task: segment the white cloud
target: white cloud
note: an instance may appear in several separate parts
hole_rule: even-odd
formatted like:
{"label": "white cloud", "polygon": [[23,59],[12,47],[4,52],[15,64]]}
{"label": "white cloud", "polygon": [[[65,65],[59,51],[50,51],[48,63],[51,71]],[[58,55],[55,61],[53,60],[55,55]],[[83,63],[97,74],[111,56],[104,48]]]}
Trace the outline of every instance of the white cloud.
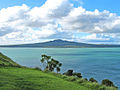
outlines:
{"label": "white cloud", "polygon": [[25,13],[28,12],[29,8],[29,7],[24,4],[21,6],[16,6],[12,7],[4,8],[1,10],[0,11],[0,23],[3,22],[1,23],[5,22],[8,22],[15,21],[22,18],[26,17]]}
{"label": "white cloud", "polygon": [[0,43],[3,44],[9,44],[7,43],[11,44],[15,44],[20,43],[18,44],[25,43],[40,42],[41,42],[42,39],[47,40],[43,38],[45,38],[50,36],[51,35],[55,34],[55,32],[51,30],[43,29],[45,30],[34,30],[30,28],[27,29],[29,30],[24,31],[20,32],[22,31],[14,32],[12,32],[1,37],[0,38],[1,43],[0,41]]}
{"label": "white cloud", "polygon": [[28,6],[27,8],[27,6],[23,4],[24,5],[20,6],[9,7],[5,9],[5,8],[1,10],[0,11],[0,36],[2,36],[9,33],[21,30],[23,29],[24,25],[21,24],[25,21],[24,20],[26,17],[25,13],[28,12],[29,8]]}
{"label": "white cloud", "polygon": [[[57,30],[57,26],[56,21],[55,21],[53,16],[56,14],[58,14],[56,18],[59,18],[63,16],[67,15],[63,9],[67,8],[68,5],[68,10],[69,9],[71,8],[71,6],[69,7],[70,4],[69,3],[67,0],[63,1],[65,0],[58,1],[54,0],[56,2],[53,2],[53,0],[49,0],[41,7],[36,7],[31,9],[27,6],[23,4],[24,5],[20,6],[9,7],[0,11],[0,35],[1,43],[4,43],[1,41],[5,41],[5,40],[9,42],[10,40],[12,41],[16,41],[17,40],[23,43],[22,41],[27,42],[25,41],[31,42],[33,39],[34,41],[38,40],[40,41],[41,39],[49,36],[55,34],[55,30]],[[62,2],[64,1],[65,3]],[[62,11],[59,10],[61,9]],[[61,11],[61,16],[60,14]],[[65,5],[62,5],[63,4]],[[46,17],[43,17],[44,16]]]}
{"label": "white cloud", "polygon": [[79,8],[73,8],[69,14],[68,16],[62,18],[62,20],[60,20],[60,24],[62,25],[62,29],[64,30],[75,31],[83,32],[92,33],[120,33],[120,16],[115,15],[117,14],[110,13],[110,12],[105,10],[102,12],[98,11],[97,9],[94,11],[87,11],[83,8],[81,7],[77,7]]}
{"label": "white cloud", "polygon": [[64,16],[67,16],[71,10],[72,8],[72,4],[70,4],[68,0],[47,0],[43,6],[39,7],[35,7],[30,10],[31,11],[27,13],[29,14],[31,19],[35,20],[40,19],[45,19],[43,20],[49,19],[53,19],[60,18]]}
{"label": "white cloud", "polygon": [[[72,36],[74,32],[76,33],[78,32],[91,33],[91,34],[87,36],[77,37],[73,38],[74,40],[78,39],[87,40],[85,41],[92,40],[96,40],[100,41],[105,40],[111,40],[111,38],[115,40],[116,37],[117,41],[119,39],[120,27],[120,16],[118,16],[115,14],[105,10],[101,12],[98,10],[97,9],[93,11],[88,11],[82,7],[81,6],[76,8],[74,8],[72,4],[67,0],[47,0],[43,6],[39,7],[35,7],[31,8],[24,4],[20,6],[16,6],[12,7],[4,8],[0,10],[0,44],[8,44],[6,43],[11,44],[22,42],[20,43],[29,43],[34,42],[43,41],[43,39],[48,40],[51,36],[52,40],[54,37],[58,38],[60,37],[66,39],[71,38],[72,40]],[[81,0],[76,0],[74,0],[78,2],[79,1],[81,2]],[[100,36],[98,35],[99,33],[100,35]],[[107,37],[104,36],[106,35]]]}

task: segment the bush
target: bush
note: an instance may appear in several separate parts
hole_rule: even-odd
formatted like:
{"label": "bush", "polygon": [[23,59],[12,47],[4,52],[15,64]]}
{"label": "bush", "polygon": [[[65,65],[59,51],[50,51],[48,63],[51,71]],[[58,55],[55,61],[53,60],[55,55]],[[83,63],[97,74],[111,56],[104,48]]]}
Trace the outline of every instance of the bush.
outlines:
{"label": "bush", "polygon": [[105,80],[102,80],[102,85],[111,86],[113,86],[114,88],[114,86],[113,82],[107,79],[103,79]]}
{"label": "bush", "polygon": [[73,75],[79,78],[82,78],[81,73],[73,73]]}
{"label": "bush", "polygon": [[85,77],[84,80],[88,81],[87,77],[86,79]]}
{"label": "bush", "polygon": [[72,76],[73,74],[73,70],[68,70],[67,72],[63,73],[63,75]]}
{"label": "bush", "polygon": [[89,81],[92,82],[96,82],[97,84],[97,80],[93,79],[95,78],[90,78]]}

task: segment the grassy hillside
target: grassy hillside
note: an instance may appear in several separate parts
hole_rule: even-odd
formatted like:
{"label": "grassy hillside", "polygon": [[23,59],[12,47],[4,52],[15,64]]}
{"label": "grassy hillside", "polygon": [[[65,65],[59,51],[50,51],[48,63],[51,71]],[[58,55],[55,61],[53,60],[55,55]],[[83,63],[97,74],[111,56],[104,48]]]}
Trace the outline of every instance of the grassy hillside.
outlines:
{"label": "grassy hillside", "polygon": [[0,54],[0,66],[16,66],[14,67],[18,66],[16,67],[21,66],[19,65],[6,56],[1,53]]}
{"label": "grassy hillside", "polygon": [[82,78],[78,79],[75,77],[69,77],[64,75],[48,72],[44,72],[37,69],[28,68],[22,67],[14,62],[9,58],[5,56],[2,54],[0,54],[0,86],[0,90],[117,90],[116,88],[103,86],[104,85],[98,85],[100,84],[96,83],[89,82]]}
{"label": "grassy hillside", "polygon": [[46,73],[41,72],[41,71],[23,68],[10,68],[6,67],[8,68],[1,68],[0,70],[1,74],[0,75],[0,90],[8,89],[9,90],[62,90],[60,89],[67,90],[88,90],[88,88],[81,86],[75,83],[69,82],[62,79]]}

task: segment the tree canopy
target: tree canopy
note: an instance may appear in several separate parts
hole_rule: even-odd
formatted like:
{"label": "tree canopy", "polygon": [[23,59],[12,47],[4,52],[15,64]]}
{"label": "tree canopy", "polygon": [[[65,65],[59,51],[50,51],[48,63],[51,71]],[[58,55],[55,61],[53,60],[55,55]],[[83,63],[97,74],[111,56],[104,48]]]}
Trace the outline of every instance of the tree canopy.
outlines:
{"label": "tree canopy", "polygon": [[53,71],[56,69],[57,73],[60,72],[60,68],[62,65],[63,64],[58,61],[54,59],[50,56],[48,56],[44,54],[40,56],[42,57],[40,61],[42,62],[40,63],[43,63],[44,70]]}

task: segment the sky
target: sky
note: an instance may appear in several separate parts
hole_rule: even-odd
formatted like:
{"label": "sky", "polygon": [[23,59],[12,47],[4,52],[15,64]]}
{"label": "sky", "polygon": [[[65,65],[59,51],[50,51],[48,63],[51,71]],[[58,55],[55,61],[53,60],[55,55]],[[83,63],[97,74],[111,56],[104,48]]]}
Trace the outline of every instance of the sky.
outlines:
{"label": "sky", "polygon": [[120,8],[119,6],[120,0],[0,0],[0,45],[20,44],[31,43],[35,43],[48,41],[57,39],[61,39],[71,41],[88,43],[99,44],[120,44]]}

